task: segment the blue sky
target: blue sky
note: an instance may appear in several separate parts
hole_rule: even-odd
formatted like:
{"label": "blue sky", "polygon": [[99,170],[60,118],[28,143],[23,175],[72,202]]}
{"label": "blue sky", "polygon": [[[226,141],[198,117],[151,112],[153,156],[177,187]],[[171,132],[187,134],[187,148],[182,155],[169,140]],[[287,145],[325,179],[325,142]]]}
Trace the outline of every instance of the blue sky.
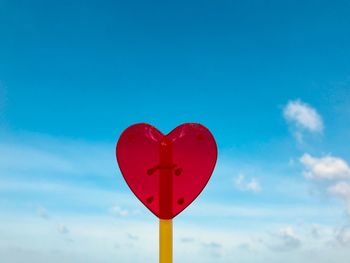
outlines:
{"label": "blue sky", "polygon": [[0,256],[7,262],[157,262],[157,220],[132,195],[122,178],[115,160],[115,144],[121,132],[132,123],[147,122],[156,126],[165,133],[184,122],[199,122],[208,127],[215,136],[219,149],[219,159],[212,179],[197,201],[175,219],[175,262],[263,262],[320,262],[346,262],[350,255],[350,153],[349,148],[350,110],[350,4],[346,1],[129,1],[60,1],[56,3],[35,0],[29,2],[0,0]]}

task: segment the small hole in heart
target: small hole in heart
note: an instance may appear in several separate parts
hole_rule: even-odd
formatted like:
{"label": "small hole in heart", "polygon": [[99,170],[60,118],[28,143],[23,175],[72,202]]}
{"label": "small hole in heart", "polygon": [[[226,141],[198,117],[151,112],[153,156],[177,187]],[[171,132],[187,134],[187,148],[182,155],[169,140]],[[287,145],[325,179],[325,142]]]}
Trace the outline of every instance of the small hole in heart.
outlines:
{"label": "small hole in heart", "polygon": [[184,203],[184,198],[182,197],[180,198],[179,198],[177,202],[179,205],[183,205]]}
{"label": "small hole in heart", "polygon": [[180,176],[182,172],[183,169],[182,168],[179,168],[175,169],[174,173],[176,176]]}
{"label": "small hole in heart", "polygon": [[198,134],[197,136],[197,140],[200,141],[201,141],[205,138],[204,137],[202,134]]}
{"label": "small hole in heart", "polygon": [[153,167],[148,169],[147,172],[147,173],[149,176],[153,174],[159,169],[161,168],[159,164],[158,166]]}
{"label": "small hole in heart", "polygon": [[155,197],[151,196],[147,198],[146,201],[148,204],[152,203],[154,199],[154,198]]}

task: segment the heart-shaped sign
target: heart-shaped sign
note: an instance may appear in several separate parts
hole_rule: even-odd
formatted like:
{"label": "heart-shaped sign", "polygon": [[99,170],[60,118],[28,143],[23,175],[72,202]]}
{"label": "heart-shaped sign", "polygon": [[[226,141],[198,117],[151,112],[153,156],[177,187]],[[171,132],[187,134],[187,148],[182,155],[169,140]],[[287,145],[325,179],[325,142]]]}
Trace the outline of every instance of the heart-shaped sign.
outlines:
{"label": "heart-shaped sign", "polygon": [[116,149],[117,160],[123,176],[131,190],[144,205],[153,213],[158,217],[162,219],[172,219],[192,203],[205,187],[210,178],[215,166],[217,157],[217,147],[214,138],[208,129],[202,125],[191,123],[183,124],[177,127],[167,135],[163,135],[159,130],[148,124],[143,123],[130,126],[122,133],[118,141]]}

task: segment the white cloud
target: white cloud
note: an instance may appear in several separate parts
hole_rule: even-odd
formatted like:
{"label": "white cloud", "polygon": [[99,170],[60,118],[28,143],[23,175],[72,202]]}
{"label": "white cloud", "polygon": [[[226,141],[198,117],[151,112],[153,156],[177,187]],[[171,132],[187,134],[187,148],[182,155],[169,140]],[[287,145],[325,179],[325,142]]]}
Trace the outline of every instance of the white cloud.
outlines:
{"label": "white cloud", "polygon": [[261,191],[261,187],[258,181],[254,178],[252,178],[247,184],[247,189],[254,192],[259,192]]}
{"label": "white cloud", "polygon": [[[157,226],[156,221],[152,223],[129,221],[117,221],[111,218],[105,217],[92,218],[87,216],[62,218],[75,231],[70,231],[66,225],[60,224],[56,225],[56,231],[51,231],[51,225],[42,224],[42,220],[25,216],[20,218],[12,217],[13,220],[9,220],[1,219],[0,230],[2,237],[0,240],[0,251],[1,257],[4,262],[26,262],[31,263],[38,262],[42,263],[47,262],[65,262],[69,263],[78,262],[115,262],[116,258],[118,262],[133,262],[138,263],[145,262],[141,259],[147,258],[151,261],[156,261],[157,241]],[[142,236],[143,243],[132,247],[129,245],[130,240],[126,239],[125,232],[136,232]],[[114,248],[115,243],[119,243],[119,249]],[[52,253],[52,251],[59,251],[59,253]],[[23,251],[28,251],[28,253],[20,253]],[[17,252],[13,249],[9,248],[16,248]],[[72,241],[73,238],[75,242],[66,242]]]}
{"label": "white cloud", "polygon": [[305,177],[311,179],[328,180],[332,180],[346,178],[350,178],[350,168],[346,161],[338,157],[334,157],[330,155],[318,158],[306,153],[300,159],[301,164],[304,165],[304,169],[305,169],[303,173]]}
{"label": "white cloud", "polygon": [[115,205],[116,206],[112,206],[110,209],[110,212],[114,215],[124,217],[129,215],[130,214],[128,210],[126,209],[124,209],[119,206]]}
{"label": "white cloud", "polygon": [[256,193],[260,192],[261,191],[261,187],[260,184],[256,178],[252,178],[247,180],[243,174],[239,174],[238,176],[233,179],[235,187],[240,190],[243,191],[250,191]]}
{"label": "white cloud", "polygon": [[[68,259],[60,262],[115,262],[117,257],[118,262],[133,262],[138,263],[145,262],[145,257],[152,262],[157,262],[158,246],[158,220],[154,219],[149,221],[120,218],[116,219],[104,216],[93,217],[87,216],[79,216],[77,217],[65,217],[61,218],[74,230],[70,232],[65,225],[60,225],[59,232],[50,230],[50,226],[43,224],[40,219],[34,219],[26,217],[20,219],[10,220],[0,220],[0,230],[2,237],[11,236],[10,240],[0,239],[0,253],[7,248],[12,247],[22,248],[28,250],[35,251],[37,255],[46,255],[46,259],[51,262],[57,262],[57,256],[61,259],[60,255],[48,253],[54,249],[60,250]],[[225,231],[208,228],[202,228],[195,224],[193,225],[183,224],[177,220],[174,242],[174,247],[179,248],[174,251],[174,257],[180,262],[208,262],[203,253],[204,248],[202,244],[205,244],[207,249],[219,250],[230,249],[231,243],[235,244],[248,241],[243,232],[233,232],[236,230],[230,229]],[[36,261],[33,259],[29,261],[25,261],[24,257],[17,261],[17,255],[13,253],[6,253],[6,262],[44,262],[43,260]],[[187,236],[189,233],[197,238],[198,242],[183,243],[175,236]],[[68,234],[75,242],[67,245],[67,238]],[[77,258],[68,257],[69,253],[74,253]],[[80,256],[87,255],[88,260]],[[214,240],[220,240],[220,243]],[[3,259],[4,254],[1,254]]]}
{"label": "white cloud", "polygon": [[350,217],[350,182],[342,181],[340,181],[332,185],[328,188],[328,193],[340,199],[344,203],[346,212]]}
{"label": "white cloud", "polygon": [[[338,157],[334,157],[330,155],[325,156],[320,158],[314,157],[308,154],[304,154],[300,159],[300,161],[304,166],[304,171],[303,173],[306,178],[311,179],[318,183],[319,188],[325,193],[338,199],[343,203],[345,211],[348,217],[350,217],[350,168],[347,162],[343,159]],[[338,243],[343,244],[350,244],[350,232],[347,226],[343,226],[342,230],[337,233],[335,237]],[[318,233],[316,229],[312,233],[314,237],[318,237]],[[321,185],[320,181],[325,181]]]}
{"label": "white cloud", "polygon": [[287,105],[283,108],[283,114],[286,120],[295,124],[297,128],[307,130],[311,132],[322,132],[324,127],[322,118],[319,114],[314,108],[307,104],[299,100],[289,101]]}
{"label": "white cloud", "polygon": [[[92,145],[57,140],[51,144],[46,141],[25,144],[23,150],[20,143],[11,144],[5,141],[2,145],[15,145],[17,153],[33,153],[35,165],[24,162],[16,169],[16,154],[12,153],[11,165],[4,161],[0,167],[0,190],[10,194],[19,193],[27,198],[10,200],[17,209],[15,215],[2,210],[0,220],[0,231],[4,238],[0,242],[0,253],[5,262],[24,262],[31,250],[33,258],[27,262],[84,262],[111,262],[117,258],[121,262],[144,262],[145,258],[156,261],[158,244],[158,221],[128,190],[120,175],[116,174],[115,168],[114,149],[102,147],[101,152]],[[176,219],[174,246],[180,251],[175,256],[177,262],[231,262],[240,257],[242,252],[235,250],[240,243],[249,244],[249,248],[256,251],[258,245],[251,241],[252,236],[261,234],[261,229],[269,227],[273,220],[292,221],[299,214],[308,219],[317,217],[327,211],[326,218],[336,218],[335,208],[329,208],[280,204],[267,204],[258,207],[254,204],[244,204],[224,203],[224,197],[212,203],[208,203],[210,195],[201,195],[202,200],[195,202]],[[35,210],[39,202],[50,210],[50,221],[42,221],[48,214],[45,208],[37,211],[36,223],[19,215],[26,214],[25,201]],[[261,191],[260,183],[254,178],[243,177],[239,180],[245,191]],[[37,178],[36,175],[42,172],[40,162],[48,152],[48,165],[43,167],[45,177]],[[257,259],[254,253],[246,253],[247,260],[241,260],[242,263],[253,262]],[[232,184],[227,184],[227,179],[238,171],[230,171],[224,179],[232,194]],[[275,255],[265,247],[260,253],[269,253],[270,260]],[[23,253],[16,253],[9,249],[10,246],[22,249]],[[81,159],[80,154],[92,150],[93,154]],[[248,223],[249,219],[260,224],[253,227]],[[108,214],[109,207],[118,216],[114,217]],[[17,221],[6,219],[8,214],[13,215]],[[111,179],[97,176],[101,174],[109,175]],[[281,237],[282,242],[291,245],[292,241],[286,241]],[[101,159],[108,155],[109,160],[105,162]],[[210,254],[204,253],[205,248],[213,252]],[[94,222],[91,217],[102,217]],[[215,259],[207,255],[222,256]],[[139,208],[141,216],[135,216]],[[268,263],[282,262],[276,259]],[[237,228],[232,226],[232,222],[237,223]],[[117,176],[120,182],[114,184]],[[108,171],[103,170],[105,166],[109,167]],[[15,177],[23,172],[24,176]],[[87,163],[89,167],[80,167]],[[25,175],[33,175],[28,179]],[[63,174],[70,175],[63,178]],[[35,238],[39,242],[32,242]]]}
{"label": "white cloud", "polygon": [[311,179],[316,181],[327,180],[326,189],[323,185],[321,187],[326,193],[339,199],[344,203],[346,212],[350,217],[350,168],[348,164],[345,160],[341,158],[328,155],[320,158],[314,157],[308,154],[304,154],[300,159],[300,161],[304,166],[304,171],[303,173],[306,178]]}
{"label": "white cloud", "polygon": [[341,198],[343,198],[349,200],[350,200],[350,184],[349,182],[341,181],[333,185],[328,188],[329,193],[330,193]]}
{"label": "white cloud", "polygon": [[280,237],[283,242],[283,247],[286,249],[295,249],[301,246],[301,241],[296,235],[293,228],[291,226],[287,226],[287,227],[281,229],[280,232]]}
{"label": "white cloud", "polygon": [[[143,263],[146,258],[153,262],[157,262],[158,252],[158,220],[154,218],[147,220],[141,220],[133,218],[115,218],[104,215],[93,216],[80,214],[76,216],[63,216],[59,219],[69,225],[69,233],[63,234],[57,231],[52,231],[50,224],[43,224],[41,218],[24,216],[22,217],[12,216],[8,218],[0,218],[0,231],[3,237],[0,241],[0,253],[5,262],[18,262],[41,263],[49,261],[54,263],[63,262],[71,263],[90,262],[115,262],[116,258],[120,262]],[[328,255],[328,251],[323,241],[316,241],[312,244],[305,241],[305,236],[308,232],[296,231],[291,227],[283,227],[273,236],[267,236],[265,231],[266,227],[250,228],[232,227],[232,221],[226,226],[218,226],[214,220],[212,226],[202,225],[201,221],[191,221],[186,218],[177,218],[174,227],[174,262],[202,262],[207,263],[218,262],[222,263],[233,262],[238,259],[243,263],[255,263],[257,256],[262,258],[261,263],[273,263],[284,262],[288,263],[301,262],[308,262],[309,257],[302,253],[316,243],[316,248],[320,249],[323,256]],[[346,263],[348,259],[345,255],[350,255],[347,247],[341,247],[346,254],[334,261],[340,263]],[[267,249],[265,244],[274,244],[274,249]],[[279,229],[280,226],[272,226],[268,229]],[[318,262],[326,263],[327,261],[319,261],[317,257],[312,257]],[[10,248],[16,248],[18,253]],[[29,250],[33,253],[23,253]],[[264,244],[259,240],[265,239]],[[183,241],[181,237],[188,237]],[[276,253],[276,251],[283,251],[283,253]]]}

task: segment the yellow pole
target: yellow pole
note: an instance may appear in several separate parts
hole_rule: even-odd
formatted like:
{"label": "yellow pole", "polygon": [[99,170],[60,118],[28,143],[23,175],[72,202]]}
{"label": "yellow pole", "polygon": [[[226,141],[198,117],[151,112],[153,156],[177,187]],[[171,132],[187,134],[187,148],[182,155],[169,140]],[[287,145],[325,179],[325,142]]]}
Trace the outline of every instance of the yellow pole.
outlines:
{"label": "yellow pole", "polygon": [[173,232],[172,227],[172,219],[168,220],[160,219],[159,226],[159,263],[172,263],[173,254],[172,251],[172,240],[173,240],[172,236]]}

